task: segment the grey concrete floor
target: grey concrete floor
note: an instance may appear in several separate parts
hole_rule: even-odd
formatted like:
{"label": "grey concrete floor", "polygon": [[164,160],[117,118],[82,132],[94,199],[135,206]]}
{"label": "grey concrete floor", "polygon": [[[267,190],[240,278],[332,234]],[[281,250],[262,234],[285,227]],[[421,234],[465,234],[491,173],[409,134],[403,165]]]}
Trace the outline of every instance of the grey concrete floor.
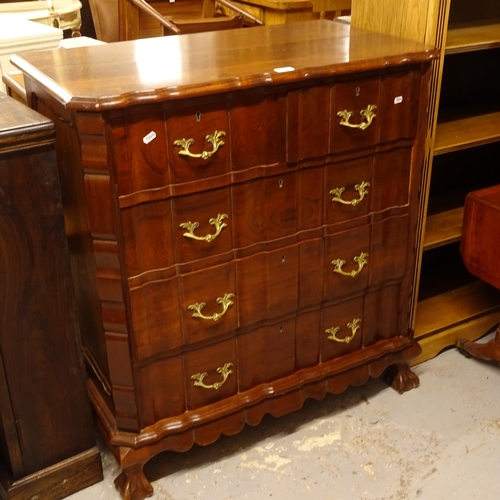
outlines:
{"label": "grey concrete floor", "polygon": [[[267,415],[258,427],[248,427],[236,436],[224,437],[208,447],[195,447],[185,453],[165,453],[151,459],[144,470],[155,488],[154,500],[226,500],[233,499],[260,500],[268,498],[275,500],[469,500],[473,499],[496,500],[500,495],[500,476],[497,466],[500,454],[500,366],[496,363],[488,363],[466,358],[453,348],[442,353],[436,358],[415,367],[414,371],[420,378],[420,387],[401,396],[379,380],[372,380],[360,387],[350,389],[340,396],[329,396],[322,401],[307,401],[300,411],[278,419]],[[105,481],[70,496],[68,500],[119,500],[120,496],[114,489],[113,480],[120,471],[112,455],[101,445]]]}

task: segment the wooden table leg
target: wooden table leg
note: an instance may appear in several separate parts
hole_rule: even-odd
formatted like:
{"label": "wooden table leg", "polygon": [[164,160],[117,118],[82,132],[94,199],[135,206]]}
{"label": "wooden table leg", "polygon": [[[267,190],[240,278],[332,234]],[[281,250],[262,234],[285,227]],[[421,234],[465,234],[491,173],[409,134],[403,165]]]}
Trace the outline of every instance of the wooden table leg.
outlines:
{"label": "wooden table leg", "polygon": [[457,340],[456,344],[457,348],[465,354],[480,359],[485,360],[500,361],[500,323],[496,331],[495,338],[486,343],[478,343],[461,339]]}

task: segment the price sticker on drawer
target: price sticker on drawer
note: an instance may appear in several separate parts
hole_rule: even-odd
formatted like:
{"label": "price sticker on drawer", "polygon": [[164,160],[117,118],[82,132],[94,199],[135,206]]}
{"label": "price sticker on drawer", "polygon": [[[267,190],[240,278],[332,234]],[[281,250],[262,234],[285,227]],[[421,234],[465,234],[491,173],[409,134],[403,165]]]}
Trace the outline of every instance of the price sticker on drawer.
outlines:
{"label": "price sticker on drawer", "polygon": [[156,137],[156,133],[153,131],[152,131],[143,137],[143,141],[146,145],[153,141]]}
{"label": "price sticker on drawer", "polygon": [[287,67],[282,67],[276,68],[273,70],[277,73],[283,73],[295,71],[295,69],[294,67],[286,66]]}
{"label": "price sticker on drawer", "polygon": [[396,96],[394,100],[394,104],[399,104],[403,102],[403,96]]}

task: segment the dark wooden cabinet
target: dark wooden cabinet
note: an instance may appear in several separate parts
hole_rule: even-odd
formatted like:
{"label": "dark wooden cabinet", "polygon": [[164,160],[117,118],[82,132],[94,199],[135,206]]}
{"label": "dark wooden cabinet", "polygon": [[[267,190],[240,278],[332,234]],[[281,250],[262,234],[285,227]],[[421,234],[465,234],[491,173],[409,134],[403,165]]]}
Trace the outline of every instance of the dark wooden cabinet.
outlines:
{"label": "dark wooden cabinet", "polygon": [[62,498],[102,479],[100,456],[96,446],[85,382],[81,346],[77,322],[55,154],[55,130],[51,121],[7,96],[0,93],[0,257],[1,281],[0,320],[0,497],[7,499],[40,499],[53,500]]}
{"label": "dark wooden cabinet", "polygon": [[123,470],[116,483],[125,499],[142,498],[153,491],[141,469],[150,457],[165,449],[182,451],[259,423],[265,412],[278,416],[300,408],[306,398],[340,392],[389,370],[394,386],[402,392],[419,384],[407,363],[421,352],[411,329],[421,220],[424,137],[430,63],[438,55],[431,47],[353,28],[339,22],[313,21],[286,25],[134,41],[70,51],[34,53],[13,60],[25,75],[28,103],[56,123],[58,158],[83,337],[89,367],[89,389],[100,426]]}

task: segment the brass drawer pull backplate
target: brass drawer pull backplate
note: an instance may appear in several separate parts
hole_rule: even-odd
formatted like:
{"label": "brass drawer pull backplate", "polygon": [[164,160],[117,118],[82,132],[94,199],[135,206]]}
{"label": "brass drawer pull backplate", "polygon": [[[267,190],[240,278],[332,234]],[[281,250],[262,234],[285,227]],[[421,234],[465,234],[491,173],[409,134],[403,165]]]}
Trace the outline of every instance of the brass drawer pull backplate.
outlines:
{"label": "brass drawer pull backplate", "polygon": [[216,372],[222,376],[222,381],[216,382],[210,385],[206,385],[203,381],[206,376],[208,376],[208,372],[199,373],[192,375],[191,378],[194,382],[194,386],[198,386],[207,389],[212,389],[217,390],[225,383],[229,376],[229,375],[233,373],[232,366],[233,368],[233,363],[226,363],[221,367],[216,368]]}
{"label": "brass drawer pull backplate", "polygon": [[216,298],[216,303],[222,305],[222,312],[214,314],[210,316],[206,316],[200,311],[206,306],[206,302],[191,304],[193,305],[188,306],[188,309],[194,311],[192,317],[196,318],[200,318],[206,320],[218,321],[226,312],[230,306],[234,303],[232,299],[234,298],[234,293],[227,293],[222,297]]}
{"label": "brass drawer pull backplate", "polygon": [[362,270],[364,266],[368,263],[368,258],[369,254],[364,252],[363,251],[360,255],[353,258],[353,261],[358,264],[358,268],[348,272],[344,271],[342,267],[347,261],[340,259],[333,260],[331,263],[334,267],[333,272],[340,274],[344,276],[352,277],[356,277]]}
{"label": "brass drawer pull backplate", "polygon": [[332,197],[332,202],[336,202],[347,205],[355,206],[359,204],[365,197],[368,192],[368,187],[370,187],[370,183],[364,181],[359,184],[355,184],[354,188],[358,193],[360,197],[350,200],[345,200],[341,197],[346,188],[344,187],[340,187],[332,189],[329,193]]}
{"label": "brass drawer pull backplate", "polygon": [[215,233],[204,236],[198,236],[193,233],[199,226],[199,222],[193,222],[189,221],[184,223],[181,223],[179,227],[183,229],[187,229],[188,232],[184,233],[183,236],[189,238],[199,241],[211,242],[220,234],[223,228],[227,226],[227,224],[221,221],[228,218],[228,214],[220,214],[215,218],[209,219],[209,224],[215,227]]}
{"label": "brass drawer pull backplate", "polygon": [[360,110],[360,115],[366,120],[358,124],[353,124],[349,122],[350,119],[353,113],[352,111],[342,110],[344,111],[338,111],[337,116],[342,118],[340,125],[352,128],[356,128],[362,130],[364,130],[370,126],[373,120],[376,116],[373,110],[377,109],[377,105],[369,104],[366,109]]}
{"label": "brass drawer pull backplate", "polygon": [[186,139],[175,140],[173,144],[178,147],[182,148],[177,154],[187,156],[194,158],[200,158],[204,160],[209,159],[212,155],[216,153],[220,146],[224,145],[224,141],[220,138],[226,135],[226,132],[222,131],[216,131],[212,134],[208,134],[205,138],[205,142],[212,144],[212,151],[203,151],[200,153],[193,153],[188,150],[193,145],[194,141],[192,138]]}
{"label": "brass drawer pull backplate", "polygon": [[337,333],[340,331],[340,327],[335,327],[324,330],[326,331],[324,332],[330,335],[326,338],[329,340],[332,340],[336,342],[343,343],[350,343],[355,337],[356,333],[360,326],[361,320],[360,318],[356,318],[351,321],[346,325],[351,331],[351,335],[346,337],[342,338],[337,337]]}

